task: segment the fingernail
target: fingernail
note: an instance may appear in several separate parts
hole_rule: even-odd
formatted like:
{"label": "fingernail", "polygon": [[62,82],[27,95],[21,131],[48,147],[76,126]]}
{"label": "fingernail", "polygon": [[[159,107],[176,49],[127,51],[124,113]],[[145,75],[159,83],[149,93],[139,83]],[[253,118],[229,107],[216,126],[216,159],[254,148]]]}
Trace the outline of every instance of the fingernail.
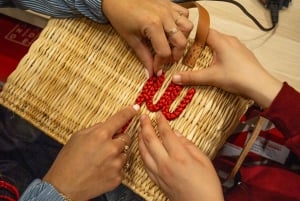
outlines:
{"label": "fingernail", "polygon": [[181,83],[181,78],[182,80],[181,75],[177,74],[174,74],[172,78],[172,80],[173,82],[178,84]]}
{"label": "fingernail", "polygon": [[145,74],[147,79],[149,79],[150,78],[149,73],[147,69],[145,69]]}
{"label": "fingernail", "polygon": [[133,109],[137,111],[140,109],[140,105],[136,104],[134,106],[133,104]]}
{"label": "fingernail", "polygon": [[161,76],[163,71],[162,70],[162,69],[158,71],[157,74],[158,77]]}

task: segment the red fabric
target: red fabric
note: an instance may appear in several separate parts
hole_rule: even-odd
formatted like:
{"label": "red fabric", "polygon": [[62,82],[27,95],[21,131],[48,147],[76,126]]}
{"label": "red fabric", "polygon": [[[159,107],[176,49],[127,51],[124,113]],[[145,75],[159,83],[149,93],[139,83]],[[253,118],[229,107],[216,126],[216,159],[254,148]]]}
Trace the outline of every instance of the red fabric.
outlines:
{"label": "red fabric", "polygon": [[300,193],[299,189],[300,185],[300,175],[294,173],[285,169],[275,167],[263,166],[254,166],[252,167],[245,167],[241,168],[240,172],[243,179],[242,183],[230,191],[225,197],[226,200],[231,201],[292,201],[296,201],[300,200]]}
{"label": "red fabric", "polygon": [[9,201],[17,201],[19,199],[20,195],[18,190],[16,186],[9,182],[0,178],[0,200]]}
{"label": "red fabric", "polygon": [[264,111],[261,115],[273,122],[276,127],[286,136],[286,146],[290,148],[293,153],[297,154],[300,158],[300,93],[286,83],[284,83],[281,90],[274,100],[269,108]]}
{"label": "red fabric", "polygon": [[289,147],[290,150],[298,156],[299,159],[300,157],[300,135],[297,135],[293,137],[288,139],[286,142],[286,146]]}
{"label": "red fabric", "polygon": [[[229,201],[270,201],[268,200],[277,201],[300,201],[300,175],[296,173],[280,167],[262,166],[243,167],[240,168],[241,184],[235,187],[225,195],[225,199]],[[298,92],[286,83],[284,83],[282,88],[268,109],[261,113],[261,115],[273,122],[276,127],[285,135],[286,140],[286,144],[300,159],[300,93]]]}
{"label": "red fabric", "polygon": [[42,29],[34,26],[20,21],[6,16],[1,14],[0,15],[0,46],[0,81],[5,82],[9,74],[14,70],[21,59],[27,52],[29,48],[32,43],[38,36]]}

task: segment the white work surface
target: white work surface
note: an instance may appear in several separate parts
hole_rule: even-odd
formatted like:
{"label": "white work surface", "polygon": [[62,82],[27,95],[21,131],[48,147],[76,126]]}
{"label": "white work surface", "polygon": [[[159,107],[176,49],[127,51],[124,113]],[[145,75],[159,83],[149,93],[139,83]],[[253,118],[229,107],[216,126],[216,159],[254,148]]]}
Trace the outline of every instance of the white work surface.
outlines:
{"label": "white work surface", "polygon": [[[211,21],[211,27],[225,33],[233,35],[240,39],[248,48],[252,50],[262,64],[269,72],[282,81],[286,81],[300,92],[300,0],[293,0],[288,8],[280,11],[279,16],[279,23],[276,30],[268,32],[263,32],[236,6],[232,4],[224,2],[208,1],[199,1],[199,3],[207,9],[210,15]],[[270,15],[270,11],[264,7],[262,5],[259,0],[237,0],[266,27],[271,27]],[[252,77],[256,75],[248,75]]]}

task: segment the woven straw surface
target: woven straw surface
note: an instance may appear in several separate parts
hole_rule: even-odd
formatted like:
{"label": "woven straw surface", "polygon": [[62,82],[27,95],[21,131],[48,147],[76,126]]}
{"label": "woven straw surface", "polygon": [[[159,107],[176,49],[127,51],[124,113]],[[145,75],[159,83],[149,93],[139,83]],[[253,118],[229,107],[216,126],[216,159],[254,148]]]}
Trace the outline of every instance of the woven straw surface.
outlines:
{"label": "woven straw surface", "polygon": [[[6,107],[14,111],[50,136],[62,143],[66,143],[69,138],[74,132],[105,120],[111,115],[128,105],[134,103],[147,79],[142,65],[136,58],[132,52],[109,25],[101,25],[84,18],[79,19],[67,19],[63,20],[51,19],[39,37],[31,47],[27,55],[23,58],[15,72],[10,76],[0,96],[0,103]],[[170,125],[181,132],[212,159],[233,130],[251,102],[240,97],[228,93],[214,87],[202,86],[204,87],[195,87],[196,93],[191,102],[177,119],[170,121]],[[137,130],[139,123],[136,116],[125,132],[133,138],[129,153],[129,160],[130,166],[126,171],[123,183],[147,200],[168,200],[154,183],[150,180],[145,171],[139,154],[137,142]],[[207,46],[199,58],[194,69],[189,68],[179,62],[170,67],[166,74],[165,82],[154,98],[154,102],[158,101],[170,82],[172,73],[181,70],[196,70],[208,67],[213,56]],[[188,88],[187,86],[171,106],[171,112],[181,100]],[[153,118],[155,114],[147,110],[144,103],[141,108],[141,113],[147,113]]]}

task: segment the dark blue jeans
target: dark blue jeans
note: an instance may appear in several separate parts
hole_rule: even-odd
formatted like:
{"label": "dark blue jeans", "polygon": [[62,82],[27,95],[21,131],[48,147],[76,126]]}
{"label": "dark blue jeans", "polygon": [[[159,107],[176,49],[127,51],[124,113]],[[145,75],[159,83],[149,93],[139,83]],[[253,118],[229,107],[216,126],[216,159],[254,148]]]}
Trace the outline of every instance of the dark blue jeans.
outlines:
{"label": "dark blue jeans", "polygon": [[45,135],[40,131],[24,120],[12,112],[3,107],[0,107],[0,173],[11,180],[16,186],[21,194],[34,178],[42,178],[45,174],[54,160],[62,145],[53,140]]}
{"label": "dark blue jeans", "polygon": [[[43,178],[58,154],[63,145],[49,137],[13,112],[1,106],[0,107],[0,174],[11,181],[18,189],[22,193],[31,182],[36,178]],[[144,200],[122,184],[119,187],[103,196],[99,196],[95,201],[142,201]]]}

